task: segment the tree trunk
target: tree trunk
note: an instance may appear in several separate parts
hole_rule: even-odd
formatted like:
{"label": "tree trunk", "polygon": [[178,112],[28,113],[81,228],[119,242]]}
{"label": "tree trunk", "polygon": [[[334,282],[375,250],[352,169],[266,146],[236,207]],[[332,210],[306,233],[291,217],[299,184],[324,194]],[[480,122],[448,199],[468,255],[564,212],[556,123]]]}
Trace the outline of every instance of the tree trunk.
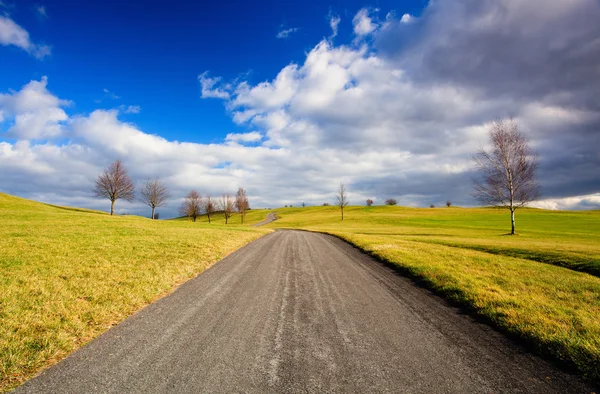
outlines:
{"label": "tree trunk", "polygon": [[342,207],[341,209],[341,219],[343,222],[344,218],[344,211]]}
{"label": "tree trunk", "polygon": [[225,223],[227,226],[228,222],[228,218],[226,215],[225,219],[226,221]]}
{"label": "tree trunk", "polygon": [[208,222],[210,225],[211,222],[210,215],[211,214],[207,213]]}
{"label": "tree trunk", "polygon": [[114,213],[114,205],[115,201],[113,200],[111,200],[111,215],[115,214]]}
{"label": "tree trunk", "polygon": [[155,207],[152,207],[152,214],[151,219],[154,220],[155,218]]}
{"label": "tree trunk", "polygon": [[514,210],[511,210],[511,235],[514,235],[515,233],[515,214]]}

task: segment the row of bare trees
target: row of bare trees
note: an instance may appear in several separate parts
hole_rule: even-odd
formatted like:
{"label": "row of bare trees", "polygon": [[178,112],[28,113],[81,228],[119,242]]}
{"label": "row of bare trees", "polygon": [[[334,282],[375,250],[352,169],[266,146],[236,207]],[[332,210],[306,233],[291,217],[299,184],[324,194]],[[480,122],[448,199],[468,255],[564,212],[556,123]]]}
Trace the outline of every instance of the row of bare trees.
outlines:
{"label": "row of bare trees", "polygon": [[[246,191],[240,187],[234,198],[225,193],[220,199],[215,199],[209,195],[203,198],[196,190],[191,190],[186,196],[178,211],[183,215],[190,218],[195,222],[198,216],[206,213],[209,224],[211,220],[211,214],[218,212],[223,215],[227,224],[233,213],[237,211],[240,215],[242,224],[244,224],[246,214],[250,207]],[[106,198],[111,202],[111,215],[114,215],[114,205],[117,200],[122,199],[130,202],[136,200],[135,186],[126,169],[120,160],[116,160],[97,177],[93,190],[95,197]],[[171,196],[166,186],[160,179],[146,180],[141,189],[139,199],[151,208],[151,219],[157,219],[155,209],[164,205]]]}
{"label": "row of bare trees", "polygon": [[241,219],[241,223],[244,224],[246,214],[250,207],[246,191],[240,187],[234,198],[229,194],[223,194],[220,198],[216,199],[209,195],[203,197],[195,190],[191,190],[184,199],[179,211],[182,216],[187,216],[195,222],[199,216],[206,214],[209,224],[211,221],[211,216],[219,212],[224,218],[227,225],[234,212],[239,212]]}
{"label": "row of bare trees", "polygon": [[[116,160],[101,174],[97,178],[93,190],[94,196],[102,198],[107,198],[111,203],[111,215],[114,215],[114,207],[115,203],[119,198],[130,202],[136,200],[135,186],[126,169],[120,160]],[[163,206],[170,197],[170,193],[164,184],[159,179],[147,180],[141,188],[139,200],[149,206],[152,211],[152,219],[156,218],[155,211],[157,207]]]}

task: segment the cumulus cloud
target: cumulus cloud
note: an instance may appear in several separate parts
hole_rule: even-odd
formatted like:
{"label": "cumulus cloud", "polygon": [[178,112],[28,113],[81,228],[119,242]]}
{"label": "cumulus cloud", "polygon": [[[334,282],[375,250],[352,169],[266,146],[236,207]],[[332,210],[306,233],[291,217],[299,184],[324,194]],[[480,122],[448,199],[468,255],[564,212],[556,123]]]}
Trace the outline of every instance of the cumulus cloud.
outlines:
{"label": "cumulus cloud", "polygon": [[26,30],[17,24],[7,16],[0,15],[0,44],[5,46],[12,45],[20,48],[37,58],[41,59],[51,54],[51,47],[46,45],[37,44],[31,41],[29,34]]}
{"label": "cumulus cloud", "polygon": [[[346,180],[352,204],[360,204],[368,197],[380,202],[391,197],[406,205],[426,206],[450,200],[456,205],[471,205],[472,152],[486,143],[488,125],[498,117],[513,116],[521,125],[541,159],[539,176],[544,198],[538,205],[550,208],[599,208],[600,118],[598,75],[600,32],[596,22],[600,5],[594,0],[557,0],[544,6],[513,0],[441,0],[430,3],[421,16],[407,22],[390,15],[378,28],[367,12],[359,11],[354,25],[374,39],[336,46],[328,39],[316,44],[300,64],[288,64],[269,80],[256,83],[239,80],[228,82],[205,72],[198,77],[203,98],[221,98],[234,121],[252,132],[228,134],[221,143],[201,144],[172,141],[148,133],[119,119],[119,111],[100,111],[72,116],[64,124],[68,129],[69,143],[58,145],[45,141],[0,142],[0,173],[0,185],[7,191],[31,197],[102,208],[102,204],[89,199],[89,189],[95,175],[113,159],[122,157],[137,181],[156,176],[163,178],[178,197],[194,186],[203,193],[216,195],[243,186],[249,190],[253,207],[289,204],[331,202],[340,179]],[[5,126],[13,127],[15,114],[9,106],[0,104]],[[364,17],[369,18],[372,29],[365,28]],[[53,108],[61,107],[60,100],[55,97]],[[26,174],[31,183],[18,182]],[[173,201],[170,209],[174,212],[179,201]],[[13,92],[0,97],[12,97],[22,92]],[[136,206],[119,209],[136,210]]]}
{"label": "cumulus cloud", "polygon": [[[367,8],[363,8],[355,15],[353,19],[354,33],[358,36],[364,36],[369,34],[375,31],[378,27],[377,23],[375,23],[370,15],[371,11]],[[376,8],[374,12],[378,11]]]}
{"label": "cumulus cloud", "polygon": [[284,29],[279,31],[276,36],[279,39],[283,39],[287,38],[292,34],[298,31],[300,29],[298,28],[287,28],[289,29]]}
{"label": "cumulus cloud", "polygon": [[11,124],[7,131],[7,137],[23,140],[47,139],[62,135],[68,117],[63,108],[70,105],[70,101],[60,99],[47,90],[48,80],[46,76],[39,81],[31,81],[18,92],[10,92],[6,94],[0,94],[0,109],[4,121],[12,120]]}

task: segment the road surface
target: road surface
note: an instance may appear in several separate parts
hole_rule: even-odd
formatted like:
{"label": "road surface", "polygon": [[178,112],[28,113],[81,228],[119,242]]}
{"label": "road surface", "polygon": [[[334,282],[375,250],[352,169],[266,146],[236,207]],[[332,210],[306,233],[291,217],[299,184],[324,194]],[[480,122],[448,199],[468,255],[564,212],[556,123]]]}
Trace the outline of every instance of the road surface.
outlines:
{"label": "road surface", "polygon": [[271,212],[267,215],[266,219],[260,222],[253,225],[253,226],[257,227],[265,225],[274,221],[277,220],[276,214],[275,212]]}
{"label": "road surface", "polygon": [[579,379],[563,373],[541,360],[525,352],[486,326],[478,323],[344,242],[330,236],[298,231],[276,231],[237,251],[166,297],[150,305],[17,390],[21,393],[159,393],[248,392],[322,393],[327,392],[475,393],[579,393],[592,392]]}

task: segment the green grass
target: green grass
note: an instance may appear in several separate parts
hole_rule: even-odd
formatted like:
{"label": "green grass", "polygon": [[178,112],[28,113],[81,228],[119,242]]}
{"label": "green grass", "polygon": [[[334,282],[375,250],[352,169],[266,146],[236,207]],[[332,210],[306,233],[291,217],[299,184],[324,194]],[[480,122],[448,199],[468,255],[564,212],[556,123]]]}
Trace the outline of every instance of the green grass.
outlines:
{"label": "green grass", "polygon": [[[270,231],[232,225],[193,223],[186,221],[155,221],[133,216],[113,216],[100,212],[73,208],[57,207],[26,200],[0,193],[0,352],[0,392],[11,389],[43,368],[57,361],[147,304],[173,290],[176,286],[197,275],[212,264],[238,248]],[[263,219],[267,211],[262,211]]]}
{"label": "green grass", "polygon": [[399,207],[347,207],[344,221],[340,220],[339,210],[335,207],[277,209],[280,220],[267,225],[272,228],[297,228],[334,234],[378,258],[393,265],[400,271],[471,311],[536,351],[575,369],[595,382],[600,382],[600,220],[600,211],[562,212],[523,208],[516,215],[518,236],[506,235],[510,229],[509,213],[505,210],[489,208],[449,208],[419,209]]}
{"label": "green grass", "polygon": [[[264,220],[268,214],[272,210],[266,209],[252,209],[247,212],[244,222],[244,225],[250,225],[258,223]],[[221,213],[215,213],[211,215],[211,224],[216,224],[225,225],[225,219]],[[235,213],[229,218],[228,223],[230,225],[241,225],[241,218],[239,214]],[[201,215],[203,216],[198,217],[196,221],[198,223],[203,223],[208,224],[208,219],[206,215]],[[186,217],[180,217],[173,219],[169,219],[172,221],[190,221],[190,219]]]}

